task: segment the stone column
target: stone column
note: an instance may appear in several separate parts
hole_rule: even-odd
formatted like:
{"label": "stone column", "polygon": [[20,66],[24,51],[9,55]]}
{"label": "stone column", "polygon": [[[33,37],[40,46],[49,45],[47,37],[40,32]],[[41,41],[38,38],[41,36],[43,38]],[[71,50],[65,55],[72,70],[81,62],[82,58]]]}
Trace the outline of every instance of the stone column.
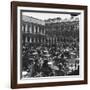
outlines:
{"label": "stone column", "polygon": [[43,34],[45,35],[45,30],[44,28]]}
{"label": "stone column", "polygon": [[31,37],[30,36],[29,41],[31,44],[32,42]]}
{"label": "stone column", "polygon": [[39,25],[37,31],[39,34]]}
{"label": "stone column", "polygon": [[52,46],[53,44],[53,36],[52,38]]}
{"label": "stone column", "polygon": [[51,44],[52,46],[52,37],[50,38]]}
{"label": "stone column", "polygon": [[35,43],[35,38],[33,38],[33,42]]}
{"label": "stone column", "polygon": [[34,33],[36,33],[36,26],[34,24]]}
{"label": "stone column", "polygon": [[28,25],[26,23],[25,28],[25,33],[27,33],[28,29]]}
{"label": "stone column", "polygon": [[42,36],[43,32],[42,29],[41,27],[40,33]]}
{"label": "stone column", "polygon": [[36,30],[36,35],[37,33],[37,24],[35,28]]}
{"label": "stone column", "polygon": [[42,38],[40,38],[41,44],[43,42]]}
{"label": "stone column", "polygon": [[56,40],[54,36],[54,45],[56,43],[55,40]]}
{"label": "stone column", "polygon": [[46,42],[46,38],[44,38],[44,45]]}
{"label": "stone column", "polygon": [[31,33],[31,25],[29,25],[29,33]]}
{"label": "stone column", "polygon": [[25,43],[27,43],[28,42],[27,37],[26,35],[25,39]]}
{"label": "stone column", "polygon": [[50,45],[50,38],[48,38],[48,45]]}
{"label": "stone column", "polygon": [[57,41],[57,36],[56,38],[56,43]]}
{"label": "stone column", "polygon": [[30,33],[32,33],[32,23],[30,26]]}
{"label": "stone column", "polygon": [[39,43],[39,38],[37,38],[37,42]]}
{"label": "stone column", "polygon": [[24,25],[22,23],[22,30],[24,33]]}

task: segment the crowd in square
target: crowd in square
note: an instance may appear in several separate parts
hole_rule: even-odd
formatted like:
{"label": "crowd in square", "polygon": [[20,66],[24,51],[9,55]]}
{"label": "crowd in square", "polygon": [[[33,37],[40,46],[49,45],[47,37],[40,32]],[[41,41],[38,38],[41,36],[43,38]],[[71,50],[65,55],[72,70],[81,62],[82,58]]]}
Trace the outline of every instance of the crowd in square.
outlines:
{"label": "crowd in square", "polygon": [[43,77],[56,76],[60,76],[75,75],[79,75],[79,46],[74,44],[77,44],[75,43],[70,46],[70,45],[65,46],[63,43],[62,46],[54,46],[56,45],[50,46],[45,46],[41,44],[42,45],[36,46],[28,44],[23,45],[22,50],[23,48],[22,53],[22,77],[26,78],[35,77]]}

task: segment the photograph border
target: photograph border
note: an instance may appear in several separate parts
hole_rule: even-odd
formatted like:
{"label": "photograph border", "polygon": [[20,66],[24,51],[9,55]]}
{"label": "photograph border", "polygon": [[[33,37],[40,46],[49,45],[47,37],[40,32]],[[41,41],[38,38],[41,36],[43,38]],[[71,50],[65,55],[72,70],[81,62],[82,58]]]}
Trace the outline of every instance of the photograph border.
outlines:
{"label": "photograph border", "polygon": [[[87,16],[88,18],[87,13],[87,6],[79,5],[75,5],[59,4],[44,3],[40,3],[26,2],[22,2],[12,1],[11,4],[11,39],[10,37],[11,41],[11,47],[10,45],[11,49],[10,47],[11,51],[11,88],[26,88],[35,87],[39,87],[54,86],[58,86],[71,85],[75,85],[86,84],[88,83],[87,76],[87,72],[88,74],[87,70],[87,66],[88,68],[87,63],[87,32],[88,34],[87,27],[87,18],[88,20]],[[50,82],[38,83],[22,84],[18,84],[17,81],[17,9],[18,5],[19,7],[21,6],[26,7],[30,7],[43,8],[62,9],[72,9],[76,10],[75,9],[79,10],[83,10],[84,12],[84,72],[85,70],[84,75],[84,80],[72,81],[55,82]]]}

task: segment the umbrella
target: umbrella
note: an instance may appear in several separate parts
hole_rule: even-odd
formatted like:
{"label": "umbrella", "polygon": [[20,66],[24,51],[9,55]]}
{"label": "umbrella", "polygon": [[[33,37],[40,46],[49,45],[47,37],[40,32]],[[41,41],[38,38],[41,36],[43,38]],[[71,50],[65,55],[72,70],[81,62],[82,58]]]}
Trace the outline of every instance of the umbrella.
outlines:
{"label": "umbrella", "polygon": [[31,54],[36,55],[39,53],[35,52]]}
{"label": "umbrella", "polygon": [[44,50],[44,52],[49,52],[46,50]]}
{"label": "umbrella", "polygon": [[51,68],[54,70],[59,70],[58,66],[52,65],[51,64]]}
{"label": "umbrella", "polygon": [[49,54],[47,54],[43,56],[49,57],[52,55]]}

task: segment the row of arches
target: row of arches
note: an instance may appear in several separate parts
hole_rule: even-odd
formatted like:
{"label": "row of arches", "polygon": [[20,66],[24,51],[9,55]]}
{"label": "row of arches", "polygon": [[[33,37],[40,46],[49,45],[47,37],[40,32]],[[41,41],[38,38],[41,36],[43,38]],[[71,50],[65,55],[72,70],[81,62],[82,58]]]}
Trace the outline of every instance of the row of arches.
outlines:
{"label": "row of arches", "polygon": [[23,24],[22,25],[22,32],[27,33],[40,34],[44,35],[45,33],[45,26],[41,25],[37,25],[32,23],[28,24],[29,23],[25,23]]}

